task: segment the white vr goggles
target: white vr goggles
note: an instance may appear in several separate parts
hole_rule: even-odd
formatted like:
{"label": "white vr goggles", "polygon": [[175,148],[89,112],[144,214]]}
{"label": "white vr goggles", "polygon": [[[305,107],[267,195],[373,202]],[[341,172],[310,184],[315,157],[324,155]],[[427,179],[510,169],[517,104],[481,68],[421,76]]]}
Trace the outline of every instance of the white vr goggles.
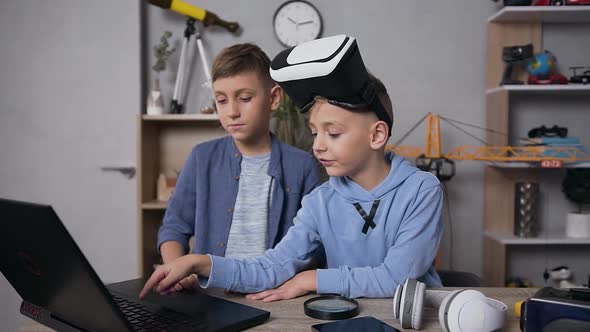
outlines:
{"label": "white vr goggles", "polygon": [[503,328],[507,310],[507,306],[503,302],[487,297],[477,290],[456,290],[452,291],[432,290],[427,290],[424,283],[409,278],[404,284],[397,287],[393,301],[393,313],[394,319],[399,319],[402,328],[420,329],[422,325],[422,315],[423,307],[433,307],[439,309],[439,322],[444,332],[488,332]]}
{"label": "white vr goggles", "polygon": [[270,67],[270,75],[285,91],[300,109],[302,113],[309,110],[318,96],[327,99],[329,103],[352,111],[373,111],[379,119],[387,123],[391,132],[393,120],[387,113],[377,95],[374,84],[370,80],[369,75],[362,60],[355,38],[344,35],[337,35],[307,42],[280,52],[273,60]]}

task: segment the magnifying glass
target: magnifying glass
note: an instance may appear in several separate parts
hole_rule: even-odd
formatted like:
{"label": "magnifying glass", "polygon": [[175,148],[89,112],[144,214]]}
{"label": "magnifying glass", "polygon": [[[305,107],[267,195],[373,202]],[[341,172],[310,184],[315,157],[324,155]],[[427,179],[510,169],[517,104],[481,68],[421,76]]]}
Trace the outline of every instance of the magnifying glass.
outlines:
{"label": "magnifying glass", "polygon": [[348,319],[357,316],[359,313],[359,305],[356,300],[336,295],[324,295],[309,299],[304,302],[304,312],[307,316],[318,319],[327,320],[335,320]]}

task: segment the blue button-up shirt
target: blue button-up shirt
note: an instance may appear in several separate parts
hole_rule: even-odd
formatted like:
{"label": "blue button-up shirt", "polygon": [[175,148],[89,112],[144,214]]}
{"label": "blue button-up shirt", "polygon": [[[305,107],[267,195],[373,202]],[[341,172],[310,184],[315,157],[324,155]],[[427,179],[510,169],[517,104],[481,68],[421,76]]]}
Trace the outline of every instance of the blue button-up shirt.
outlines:
{"label": "blue button-up shirt", "polygon": [[[241,160],[242,156],[230,135],[222,138],[199,144],[193,149],[185,164],[177,182],[177,186],[168,206],[158,236],[157,246],[159,251],[161,244],[167,241],[176,241],[182,244],[187,252],[189,238],[194,234],[195,242],[194,253],[210,254],[224,256],[238,190]],[[301,199],[319,185],[319,174],[314,158],[310,154],[282,142],[272,135],[271,140],[271,153],[268,174],[275,180],[269,214],[266,248],[272,248],[284,236],[293,224],[293,219],[301,206]]]}

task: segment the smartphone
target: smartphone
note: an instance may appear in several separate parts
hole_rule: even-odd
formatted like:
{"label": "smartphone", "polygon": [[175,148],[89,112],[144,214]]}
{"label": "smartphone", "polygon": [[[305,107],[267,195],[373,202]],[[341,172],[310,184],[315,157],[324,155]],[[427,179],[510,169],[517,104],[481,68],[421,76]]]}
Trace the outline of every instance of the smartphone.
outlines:
{"label": "smartphone", "polygon": [[326,332],[371,331],[396,332],[400,331],[387,324],[382,321],[370,316],[351,319],[313,325],[311,327],[312,331],[319,332]]}

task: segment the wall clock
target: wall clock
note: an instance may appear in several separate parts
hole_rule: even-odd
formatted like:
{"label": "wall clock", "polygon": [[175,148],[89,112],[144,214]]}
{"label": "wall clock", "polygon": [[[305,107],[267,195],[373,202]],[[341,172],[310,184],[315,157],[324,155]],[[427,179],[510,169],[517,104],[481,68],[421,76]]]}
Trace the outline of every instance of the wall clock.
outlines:
{"label": "wall clock", "polygon": [[307,1],[297,0],[292,0],[284,3],[279,7],[275,13],[273,21],[273,28],[278,39],[284,46],[291,47],[307,41],[313,40],[320,37],[323,25],[322,18],[317,8]]}

